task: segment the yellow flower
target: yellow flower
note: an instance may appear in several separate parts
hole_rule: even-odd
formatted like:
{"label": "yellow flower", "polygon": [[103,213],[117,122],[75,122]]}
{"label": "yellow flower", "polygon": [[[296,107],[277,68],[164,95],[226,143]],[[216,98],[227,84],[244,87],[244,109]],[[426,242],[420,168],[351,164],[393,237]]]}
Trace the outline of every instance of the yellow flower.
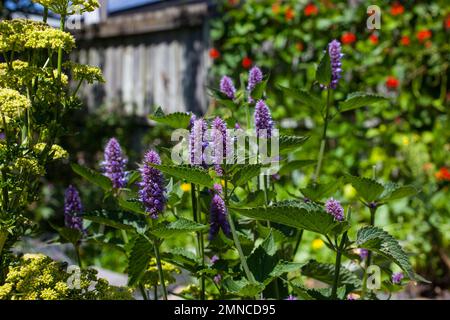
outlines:
{"label": "yellow flower", "polygon": [[405,136],[405,138],[404,136],[402,140],[403,144],[403,145],[408,146],[410,142],[408,137]]}
{"label": "yellow flower", "polygon": [[312,248],[315,250],[319,250],[324,246],[324,242],[321,239],[317,238],[318,239],[314,239],[312,243]]}
{"label": "yellow flower", "polygon": [[[19,93],[18,91],[10,89],[6,89],[0,88],[0,117],[2,118],[4,117],[7,123],[12,119],[19,117],[23,112],[25,110],[30,107],[31,103],[30,103],[29,99]],[[2,125],[2,122],[0,122],[0,125]]]}
{"label": "yellow flower", "polygon": [[187,192],[191,191],[191,184],[187,183],[182,183],[180,187],[183,192]]}
{"label": "yellow flower", "polygon": [[[53,160],[63,159],[67,159],[69,155],[67,151],[65,150],[60,146],[56,144],[54,144],[49,151],[49,154]],[[35,152],[40,153],[45,149],[46,144],[44,143],[37,143],[33,148]]]}
{"label": "yellow flower", "polygon": [[99,4],[98,0],[70,0],[72,1],[66,0],[32,0],[35,2],[40,4],[45,7],[49,8],[51,11],[60,15],[66,15],[81,14],[85,12],[91,12],[98,8]]}
{"label": "yellow flower", "polygon": [[95,82],[105,83],[104,79],[100,68],[93,66],[80,64],[72,62],[68,62],[64,64],[64,67],[71,70],[73,78],[78,81],[84,80],[91,84]]}

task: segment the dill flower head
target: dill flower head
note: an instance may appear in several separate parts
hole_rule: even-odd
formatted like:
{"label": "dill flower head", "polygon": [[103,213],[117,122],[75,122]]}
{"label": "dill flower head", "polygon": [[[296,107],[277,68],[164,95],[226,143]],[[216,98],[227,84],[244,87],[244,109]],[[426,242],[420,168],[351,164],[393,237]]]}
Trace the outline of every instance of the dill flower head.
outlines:
{"label": "dill flower head", "polygon": [[99,4],[98,0],[34,0],[32,1],[38,3],[43,6],[49,8],[53,12],[57,14],[66,16],[76,14],[81,14],[85,12],[91,12],[98,8]]}
{"label": "dill flower head", "polygon": [[[60,146],[56,144],[54,144],[49,148],[48,149],[48,153],[51,159],[54,160],[63,159],[67,159],[69,156],[68,152]],[[39,154],[44,151],[47,145],[46,143],[37,143],[33,148],[34,151]]]}
{"label": "dill flower head", "polygon": [[64,67],[71,70],[73,79],[77,81],[83,80],[91,84],[95,82],[104,83],[105,81],[101,69],[97,67],[93,66],[80,64],[69,61],[64,64]]}
{"label": "dill flower head", "polygon": [[164,178],[162,173],[157,169],[152,167],[151,164],[159,165],[161,162],[160,158],[157,152],[150,150],[145,154],[143,164],[140,169],[141,175],[141,180],[139,183],[139,197],[144,206],[145,210],[153,219],[157,219],[159,214],[163,212],[166,200],[164,193],[165,193]]}
{"label": "dill flower head", "polygon": [[66,227],[77,230],[83,231],[83,225],[82,212],[83,210],[81,200],[77,189],[71,185],[66,189],[65,195],[64,206],[65,223]]}
{"label": "dill flower head", "polygon": [[7,51],[13,51],[20,52],[25,50],[25,44],[29,36],[32,31],[49,29],[48,25],[44,24],[44,23],[26,19],[14,19],[12,20],[6,20],[0,21],[0,51],[6,52]]}
{"label": "dill flower head", "polygon": [[62,48],[64,51],[69,52],[74,48],[75,44],[75,40],[73,36],[69,33],[53,28],[49,27],[42,30],[36,29],[30,30],[29,34],[26,37],[26,41],[24,45],[25,49],[49,49],[55,51],[58,49]]}
{"label": "dill flower head", "polygon": [[[31,104],[28,98],[22,95],[17,91],[12,89],[0,88],[0,120],[4,118],[7,123],[11,120],[19,117],[25,110],[29,108]],[[0,127],[2,125],[2,121],[0,121]]]}
{"label": "dill flower head", "polygon": [[127,181],[125,168],[127,161],[123,156],[120,144],[115,138],[111,138],[108,142],[105,147],[104,154],[104,160],[101,164],[105,174],[111,181],[114,188],[122,188],[126,186]]}

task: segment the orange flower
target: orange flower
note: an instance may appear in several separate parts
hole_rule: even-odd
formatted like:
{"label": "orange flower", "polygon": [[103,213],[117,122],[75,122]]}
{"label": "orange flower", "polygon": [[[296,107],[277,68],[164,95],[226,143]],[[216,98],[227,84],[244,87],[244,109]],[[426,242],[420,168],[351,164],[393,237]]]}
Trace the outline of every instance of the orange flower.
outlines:
{"label": "orange flower", "polygon": [[391,90],[397,89],[397,88],[399,85],[399,80],[397,79],[393,76],[389,76],[386,81],[386,87],[389,89],[393,89]]}
{"label": "orange flower", "polygon": [[370,42],[375,45],[378,44],[379,40],[378,36],[375,34],[371,34],[369,38]]}
{"label": "orange flower", "polygon": [[356,40],[356,35],[351,32],[345,32],[341,37],[341,42],[345,44],[350,44],[355,42]]}
{"label": "orange flower", "polygon": [[310,16],[319,14],[318,13],[318,7],[313,4],[314,3],[310,3],[305,6],[304,11],[305,16]]}
{"label": "orange flower", "polygon": [[435,176],[438,181],[450,181],[450,171],[445,167],[441,167],[439,171],[435,173]]}
{"label": "orange flower", "polygon": [[433,164],[429,162],[428,162],[424,164],[423,165],[423,170],[428,171],[429,171],[433,168]]}
{"label": "orange flower", "polygon": [[303,51],[304,47],[303,43],[299,42],[298,41],[295,45],[296,50],[299,52]]}
{"label": "orange flower", "polygon": [[295,17],[295,13],[293,9],[291,7],[287,7],[286,11],[285,12],[285,18],[287,21],[291,21]]}
{"label": "orange flower", "polygon": [[402,36],[401,40],[400,41],[403,46],[409,46],[410,44],[410,38],[407,36]]}
{"label": "orange flower", "polygon": [[420,42],[422,43],[431,38],[432,34],[432,32],[430,30],[426,29],[424,30],[420,30],[417,34],[416,36],[419,41]]}
{"label": "orange flower", "polygon": [[248,69],[252,66],[253,62],[249,57],[244,57],[242,61],[242,66],[243,68]]}
{"label": "orange flower", "polygon": [[211,59],[216,59],[220,57],[220,52],[215,48],[211,48],[209,51],[209,55]]}
{"label": "orange flower", "polygon": [[404,13],[404,8],[400,3],[396,2],[391,6],[390,11],[391,15],[396,16]]}
{"label": "orange flower", "polygon": [[272,13],[276,15],[277,14],[280,12],[280,4],[281,3],[277,2],[273,4],[272,5]]}

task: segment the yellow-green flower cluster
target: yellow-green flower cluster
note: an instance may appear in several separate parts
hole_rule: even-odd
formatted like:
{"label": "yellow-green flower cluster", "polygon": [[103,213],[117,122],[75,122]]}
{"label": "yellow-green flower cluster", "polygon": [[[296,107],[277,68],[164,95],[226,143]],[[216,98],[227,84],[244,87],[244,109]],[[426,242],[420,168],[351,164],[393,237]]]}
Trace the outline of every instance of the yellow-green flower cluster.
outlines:
{"label": "yellow-green flower cluster", "polygon": [[30,102],[28,98],[22,95],[16,90],[4,88],[0,88],[0,116],[2,121],[0,121],[1,126],[4,118],[7,123],[14,119],[19,117],[26,109],[30,107]]}
{"label": "yellow-green flower cluster", "polygon": [[27,173],[34,176],[41,176],[45,175],[45,168],[41,165],[39,163],[36,159],[32,158],[22,157],[16,159],[11,169],[15,172],[22,173]]}
{"label": "yellow-green flower cluster", "polygon": [[73,273],[66,272],[65,267],[62,263],[51,260],[50,258],[40,254],[26,254],[15,262],[9,270],[4,283],[0,288],[0,299],[21,300],[67,300],[106,299],[115,300],[122,299],[127,300],[132,299],[130,290],[110,286],[106,280],[101,279],[97,279],[95,270],[91,269],[81,271],[79,284],[79,288],[74,288],[69,280]]}
{"label": "yellow-green flower cluster", "polygon": [[9,51],[13,51],[20,52],[27,49],[45,49],[56,50],[60,48],[64,49],[67,52],[71,51],[75,45],[75,40],[71,34],[51,27],[46,24],[34,21],[21,19],[16,19],[12,20],[5,20],[0,22],[0,51],[6,52]]}
{"label": "yellow-green flower cluster", "polygon": [[105,81],[104,79],[100,68],[93,66],[80,64],[72,62],[68,62],[64,64],[64,67],[71,70],[72,71],[72,75],[75,80],[79,81],[83,80],[88,82],[90,84],[97,82],[104,83]]}
{"label": "yellow-green flower cluster", "polygon": [[29,66],[28,62],[23,61],[19,60],[14,60],[10,66],[6,63],[0,63],[0,87],[9,88],[19,90],[31,82],[34,78],[38,77],[40,78],[44,77],[45,73],[42,69],[33,66]]}
{"label": "yellow-green flower cluster", "polygon": [[[156,285],[160,285],[159,276],[156,259],[152,258],[148,268],[144,274],[141,281],[145,284],[146,287],[152,287]],[[181,270],[175,266],[166,262],[162,261],[162,267],[164,276],[165,284],[168,285],[176,282],[174,275],[176,274],[180,274]]]}
{"label": "yellow-green flower cluster", "polygon": [[42,5],[50,10],[55,13],[60,15],[67,16],[75,14],[80,14],[86,12],[91,12],[98,8],[99,4],[98,0],[39,0],[33,0],[33,1]]}
{"label": "yellow-green flower cluster", "polygon": [[[49,152],[50,157],[52,160],[67,159],[69,155],[67,151],[60,146],[56,144],[53,144],[50,149]],[[46,143],[37,143],[33,148],[35,152],[39,154],[43,152],[46,146]]]}

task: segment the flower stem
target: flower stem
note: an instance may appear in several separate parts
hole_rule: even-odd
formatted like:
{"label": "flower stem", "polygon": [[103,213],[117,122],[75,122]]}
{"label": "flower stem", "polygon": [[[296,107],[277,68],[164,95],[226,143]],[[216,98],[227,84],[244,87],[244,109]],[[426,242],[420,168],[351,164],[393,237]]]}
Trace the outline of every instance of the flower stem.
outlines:
{"label": "flower stem", "polygon": [[157,264],[159,275],[159,279],[161,283],[163,294],[163,296],[164,300],[168,300],[167,297],[167,290],[165,284],[164,278],[161,261],[160,257],[159,246],[159,242],[160,241],[156,240],[154,242],[154,251],[157,262]]}
{"label": "flower stem", "polygon": [[[243,268],[247,278],[249,282],[253,283],[257,282],[256,281],[252,273],[249,268],[244,254],[237,234],[233,220],[230,213],[228,215],[228,219],[232,233],[233,239],[241,261],[241,264]],[[225,202],[227,209],[229,204],[228,195],[228,186],[227,177],[225,173],[224,174],[225,185],[224,188]]]}
{"label": "flower stem", "polygon": [[[335,300],[337,299],[337,290],[339,283],[340,272],[341,266],[341,262],[342,252],[346,244],[347,240],[347,230],[343,235],[341,241],[341,243],[336,248],[336,254],[335,271],[333,284],[331,296],[332,299]],[[336,237],[336,241],[337,243],[337,239]]]}
{"label": "flower stem", "polygon": [[144,285],[141,283],[139,283],[139,289],[144,300],[148,300],[148,297],[146,293]]}
{"label": "flower stem", "polygon": [[[199,222],[200,216],[200,208],[199,203],[200,203],[196,185],[192,183],[191,186],[191,197],[193,214],[193,218],[195,222]],[[204,266],[204,249],[203,236],[202,232],[197,232],[197,254],[202,261],[202,266]],[[205,300],[205,276],[202,274],[200,278],[201,290],[201,300]]]}
{"label": "flower stem", "polygon": [[[61,79],[62,69],[63,51],[62,47],[61,46],[58,50],[57,70],[57,77],[60,82]],[[65,17],[63,14],[60,18],[60,30],[63,31],[65,30]]]}
{"label": "flower stem", "polygon": [[319,179],[320,173],[322,167],[323,159],[325,151],[327,137],[328,121],[329,121],[330,103],[331,91],[328,87],[327,94],[327,98],[326,113],[324,119],[324,126],[323,131],[320,148],[319,153],[318,160],[315,172],[313,179],[314,183],[317,183],[318,179]]}
{"label": "flower stem", "polygon": [[[363,299],[367,291],[367,277],[368,279],[367,269],[371,264],[372,257],[372,253],[369,249],[368,252],[364,273],[362,287],[361,299],[362,297]],[[377,209],[376,207],[374,208],[370,208],[370,215],[371,213],[370,222],[370,226],[374,226],[375,224],[375,214]]]}
{"label": "flower stem", "polygon": [[74,244],[75,251],[76,255],[79,268],[82,269],[82,262],[79,249],[79,245],[78,244]]}

